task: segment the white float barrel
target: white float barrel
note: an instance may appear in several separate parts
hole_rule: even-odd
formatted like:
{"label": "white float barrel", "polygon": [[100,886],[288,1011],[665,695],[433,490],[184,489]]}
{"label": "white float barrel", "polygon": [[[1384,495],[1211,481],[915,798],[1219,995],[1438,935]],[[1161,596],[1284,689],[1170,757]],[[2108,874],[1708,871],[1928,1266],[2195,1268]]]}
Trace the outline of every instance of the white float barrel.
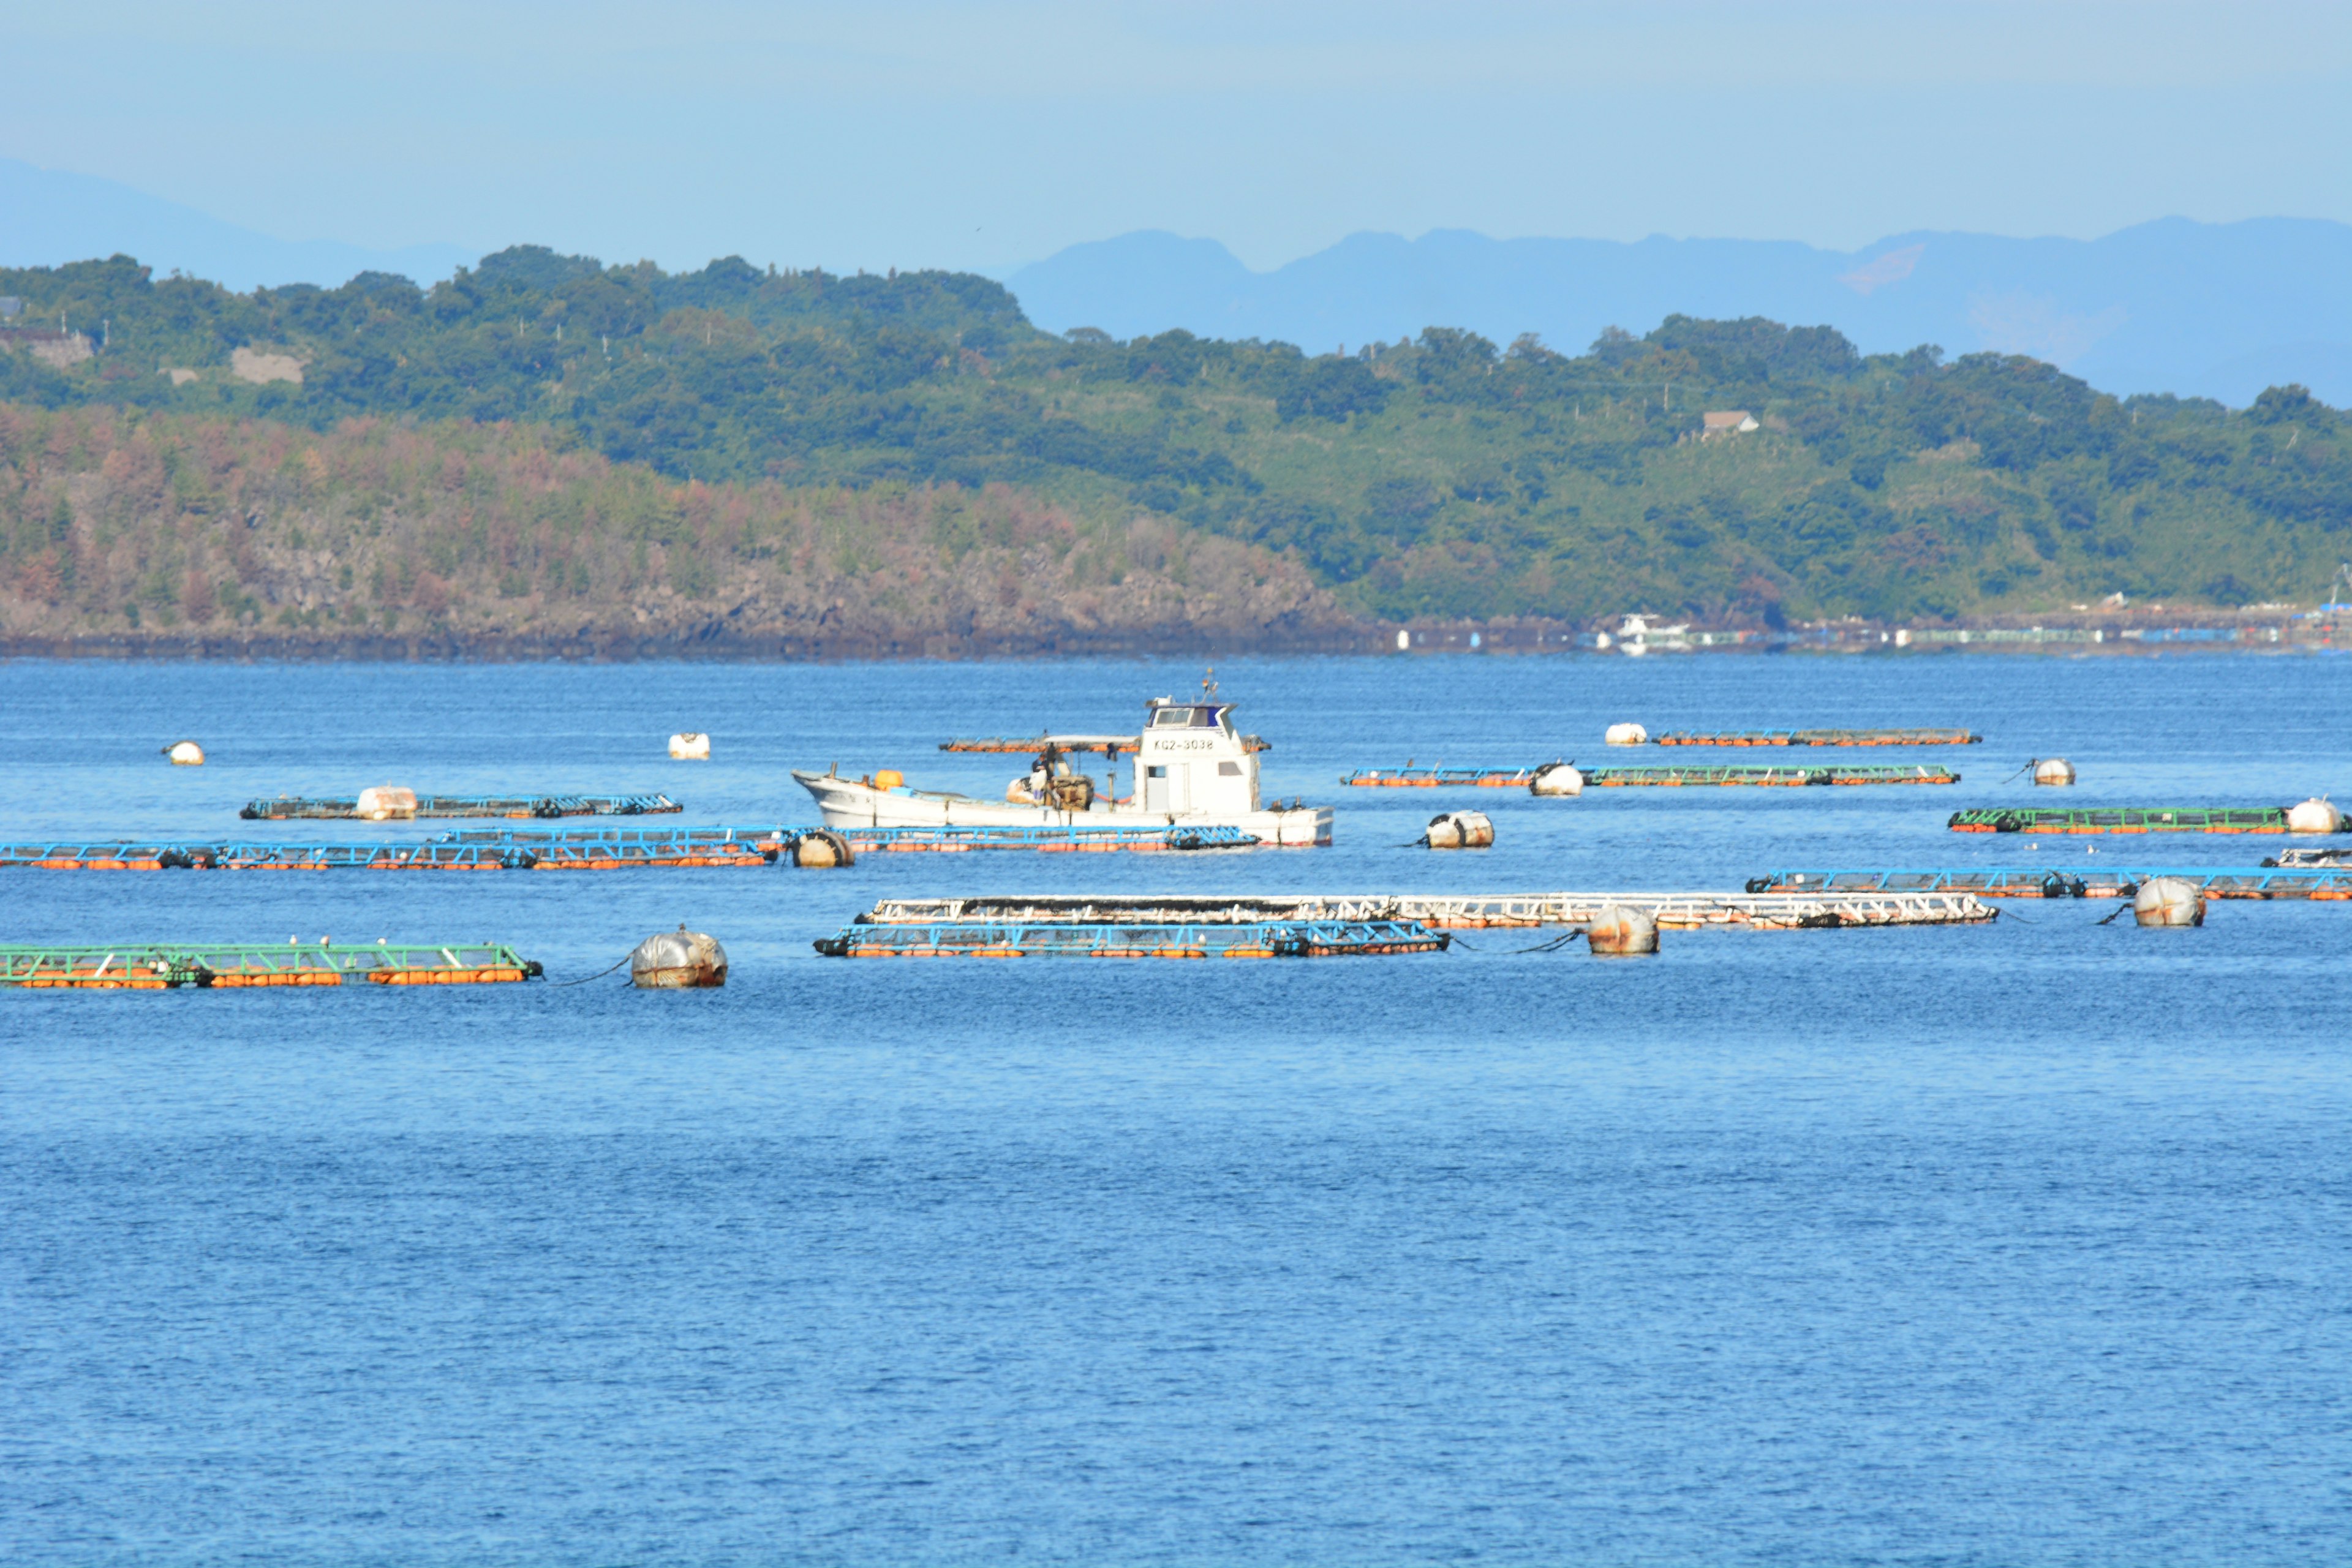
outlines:
{"label": "white float barrel", "polygon": [[1475,811],[1444,812],[1431,820],[1423,840],[1431,849],[1482,848],[1491,847],[1495,837],[1492,822],[1485,814]]}
{"label": "white float barrel", "polygon": [[1583,774],[1571,763],[1557,762],[1540,767],[1530,781],[1530,793],[1536,796],[1551,797],[1571,797],[1580,795],[1585,784]]}
{"label": "white float barrel", "polygon": [[2344,814],[2325,797],[2313,797],[2288,808],[2285,820],[2288,832],[2299,834],[2334,834],[2343,830],[2345,823]]}
{"label": "white float barrel", "polygon": [[2041,786],[2072,786],[2076,781],[2076,773],[2072,763],[2064,759],[2037,759],[2032,765],[2032,783]]}
{"label": "white float barrel", "polygon": [[1597,911],[1587,931],[1589,952],[1597,956],[1654,954],[1659,951],[1659,932],[1654,918],[1643,910],[1611,905]]}
{"label": "white float barrel", "polygon": [[1614,746],[1633,746],[1646,744],[1648,741],[1647,731],[1642,724],[1631,722],[1622,722],[1609,725],[1605,732],[1605,743]]}
{"label": "white float barrel", "polygon": [[417,797],[413,790],[403,786],[370,786],[360,791],[353,815],[362,819],[371,821],[415,818],[418,809]]}
{"label": "white float barrel", "polygon": [[205,755],[201,746],[192,740],[181,740],[166,748],[166,753],[172,765],[200,766],[205,764]]}
{"label": "white float barrel", "polygon": [[680,732],[672,734],[668,742],[668,755],[677,760],[709,760],[711,754],[709,736],[702,732]]}
{"label": "white float barrel", "polygon": [[2143,927],[2185,928],[2201,926],[2205,916],[2205,901],[2199,888],[2185,879],[2174,878],[2152,878],[2139,887],[2135,896],[2134,911],[2137,923]]}

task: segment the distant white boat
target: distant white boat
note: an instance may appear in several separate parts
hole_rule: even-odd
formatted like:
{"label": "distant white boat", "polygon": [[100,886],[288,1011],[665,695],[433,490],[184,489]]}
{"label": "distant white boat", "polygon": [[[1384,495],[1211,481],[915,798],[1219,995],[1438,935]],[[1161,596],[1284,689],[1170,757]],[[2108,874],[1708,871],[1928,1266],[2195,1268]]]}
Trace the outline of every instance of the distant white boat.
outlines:
{"label": "distant white boat", "polygon": [[[1654,625],[1651,616],[1629,614],[1624,616],[1613,639],[1622,654],[1638,657],[1654,648],[1663,651],[1683,651],[1691,647],[1688,624]],[[1598,646],[1607,648],[1612,639],[1604,633]]]}
{"label": "distant white boat", "polygon": [[[1331,843],[1334,814],[1330,807],[1266,805],[1261,802],[1257,756],[1231,721],[1234,704],[1206,696],[1194,701],[1163,698],[1147,703],[1145,723],[1138,735],[1045,735],[1027,779],[1015,779],[1005,801],[990,801],[951,792],[919,790],[888,777],[849,778],[793,769],[793,777],[813,795],[827,827],[1001,826],[1092,828],[1234,826],[1270,845],[1307,847]],[[1113,788],[1100,791],[1068,762],[1072,753],[1107,752]],[[1132,755],[1133,786],[1125,800],[1115,799],[1118,762],[1122,751]]]}

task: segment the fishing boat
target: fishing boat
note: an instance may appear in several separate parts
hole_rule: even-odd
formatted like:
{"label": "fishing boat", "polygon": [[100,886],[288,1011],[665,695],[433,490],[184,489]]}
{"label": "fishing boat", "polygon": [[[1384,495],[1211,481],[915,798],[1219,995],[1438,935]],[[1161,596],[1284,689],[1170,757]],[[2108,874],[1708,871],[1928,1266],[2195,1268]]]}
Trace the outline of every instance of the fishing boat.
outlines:
{"label": "fishing boat", "polygon": [[[1087,829],[1234,826],[1266,845],[1307,847],[1332,842],[1332,808],[1262,802],[1257,753],[1264,746],[1236,731],[1232,717],[1235,704],[1216,699],[1212,689],[1198,699],[1159,698],[1147,703],[1141,730],[1131,735],[1079,734],[1039,736],[1030,773],[1013,781],[1003,802],[908,786],[893,769],[856,779],[794,769],[792,776],[811,793],[828,827],[1009,826]],[[1109,770],[1101,790],[1072,760],[1092,752],[1106,754]],[[1132,789],[1121,798],[1116,787],[1120,754],[1131,756]]]}

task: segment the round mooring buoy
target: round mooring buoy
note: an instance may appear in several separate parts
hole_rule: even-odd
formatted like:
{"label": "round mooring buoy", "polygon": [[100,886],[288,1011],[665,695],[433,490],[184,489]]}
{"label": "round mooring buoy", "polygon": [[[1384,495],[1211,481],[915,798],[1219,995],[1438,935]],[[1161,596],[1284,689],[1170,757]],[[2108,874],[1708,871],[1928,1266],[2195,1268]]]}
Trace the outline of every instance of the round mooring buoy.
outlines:
{"label": "round mooring buoy", "polygon": [[1531,795],[1541,797],[1571,797],[1580,795],[1585,784],[1584,775],[1570,763],[1554,762],[1537,770],[1529,784]]}
{"label": "round mooring buoy", "polygon": [[2201,926],[2205,916],[2205,902],[2199,888],[2185,879],[2174,878],[2152,878],[2141,885],[2135,895],[2134,912],[2137,924],[2143,927],[2183,928]]}
{"label": "round mooring buoy", "polygon": [[1659,951],[1659,932],[1654,918],[1644,910],[1613,905],[1597,911],[1587,931],[1589,952],[1595,956],[1623,956],[1654,954]]}
{"label": "round mooring buoy", "polygon": [[680,732],[672,734],[668,741],[668,755],[674,760],[709,760],[711,753],[709,735],[703,732]]}
{"label": "round mooring buoy", "polygon": [[1614,746],[1634,746],[1646,744],[1648,741],[1647,731],[1642,724],[1631,722],[1621,722],[1609,725],[1604,735],[1605,743]]}
{"label": "round mooring buoy", "polygon": [[163,749],[163,752],[173,766],[200,766],[205,763],[205,754],[202,747],[192,740],[181,740]]}
{"label": "round mooring buoy", "polygon": [[1484,848],[1492,846],[1496,837],[1492,822],[1485,814],[1475,811],[1457,811],[1441,814],[1432,819],[1424,835],[1423,842],[1432,849]]}
{"label": "round mooring buoy", "polygon": [[2299,834],[2331,834],[2342,831],[2345,826],[2344,813],[2325,797],[2313,797],[2288,808],[2285,820],[2288,832]]}
{"label": "round mooring buoy", "polygon": [[2076,772],[2072,763],[2064,759],[2036,759],[2032,763],[2032,783],[2039,786],[2072,786],[2076,781]]}
{"label": "round mooring buoy", "polygon": [[728,976],[728,961],[722,946],[707,934],[689,931],[682,923],[675,933],[660,933],[647,938],[630,954],[629,964],[633,984],[641,989],[723,987]]}
{"label": "round mooring buoy", "polygon": [[854,855],[845,837],[832,829],[816,829],[800,835],[791,851],[793,864],[803,868],[845,868],[854,864]]}

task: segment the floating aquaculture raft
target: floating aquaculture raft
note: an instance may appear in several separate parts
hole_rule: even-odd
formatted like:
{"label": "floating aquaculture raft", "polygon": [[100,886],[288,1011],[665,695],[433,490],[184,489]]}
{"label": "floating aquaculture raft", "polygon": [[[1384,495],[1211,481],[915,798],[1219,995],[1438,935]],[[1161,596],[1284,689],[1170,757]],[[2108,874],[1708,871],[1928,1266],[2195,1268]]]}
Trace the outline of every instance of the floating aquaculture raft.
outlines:
{"label": "floating aquaculture raft", "polygon": [[1813,729],[1806,730],[1731,731],[1676,731],[1654,736],[1652,743],[1662,746],[1752,747],[1855,747],[1979,744],[1983,737],[1962,729]]}
{"label": "floating aquaculture raft", "polygon": [[[1939,764],[1902,765],[1835,764],[1772,764],[1669,765],[1580,769],[1587,787],[1670,787],[1693,785],[1806,786],[1811,785],[1945,784],[1960,783],[1960,774]],[[1477,766],[1357,770],[1341,776],[1340,784],[1362,787],[1528,787],[1546,763],[1523,767]]]}
{"label": "floating aquaculture raft", "polygon": [[2160,833],[2285,834],[2287,808],[1970,808],[1952,814],[1947,826],[1957,832],[2090,835]]}
{"label": "floating aquaculture raft", "polygon": [[1076,827],[955,826],[875,828],[846,826],[835,829],[858,852],[961,852],[1011,850],[1046,852],[1145,852],[1257,847],[1262,840],[1239,826],[1171,826],[1163,828],[1087,828]]}
{"label": "floating aquaculture raft", "polygon": [[1932,784],[1959,784],[1962,775],[1940,764],[1884,765],[1834,763],[1823,765],[1731,764],[1710,766],[1647,766],[1583,770],[1587,787],[1669,787],[1718,785],[1780,786]]}
{"label": "floating aquaculture raft", "polygon": [[398,870],[610,869],[626,867],[761,866],[775,859],[785,842],[691,838],[662,839],[649,835],[645,841],[623,843],[596,840],[562,842],[280,843],[266,841],[212,843],[56,843],[0,846],[0,866],[35,867],[52,869]]}
{"label": "floating aquaculture raft", "polygon": [[[663,794],[621,795],[562,795],[528,797],[418,795],[415,816],[419,818],[498,817],[518,819],[598,816],[628,816],[677,813],[683,808]],[[248,801],[239,812],[246,820],[314,820],[355,819],[359,815],[357,799],[283,796]]]}
{"label": "floating aquaculture raft", "polygon": [[2352,900],[2352,868],[2055,868],[2048,867],[1934,870],[1818,870],[1773,872],[1747,882],[1749,891],[1808,891],[1835,894],[1903,891],[1965,892],[1986,898],[2128,898],[2152,878],[2186,880],[2213,899]]}
{"label": "floating aquaculture raft", "polygon": [[1409,921],[1378,920],[1290,920],[1265,921],[1035,921],[981,920],[908,923],[857,923],[814,944],[820,953],[838,957],[954,957],[1267,958],[1388,955],[1444,951],[1453,940],[1448,934]]}
{"label": "floating aquaculture raft", "polygon": [[436,946],[371,944],[343,948],[322,942],[314,944],[155,943],[0,947],[0,985],[36,989],[142,989],[334,985],[362,983],[394,985],[513,983],[537,976],[541,968],[502,943],[462,943]]}
{"label": "floating aquaculture raft", "polygon": [[1610,907],[1641,909],[1663,927],[1749,926],[1769,930],[1869,925],[1971,923],[1993,919],[1997,910],[1965,892],[1664,892],[1643,891],[1487,894],[1234,895],[1013,895],[978,898],[883,900],[859,918],[859,925],[1030,924],[1247,923],[1275,921],[1410,921],[1438,928],[1584,926]]}
{"label": "floating aquaculture raft", "polygon": [[1361,769],[1340,776],[1341,784],[1361,787],[1528,787],[1540,767],[1407,767],[1400,769]]}

